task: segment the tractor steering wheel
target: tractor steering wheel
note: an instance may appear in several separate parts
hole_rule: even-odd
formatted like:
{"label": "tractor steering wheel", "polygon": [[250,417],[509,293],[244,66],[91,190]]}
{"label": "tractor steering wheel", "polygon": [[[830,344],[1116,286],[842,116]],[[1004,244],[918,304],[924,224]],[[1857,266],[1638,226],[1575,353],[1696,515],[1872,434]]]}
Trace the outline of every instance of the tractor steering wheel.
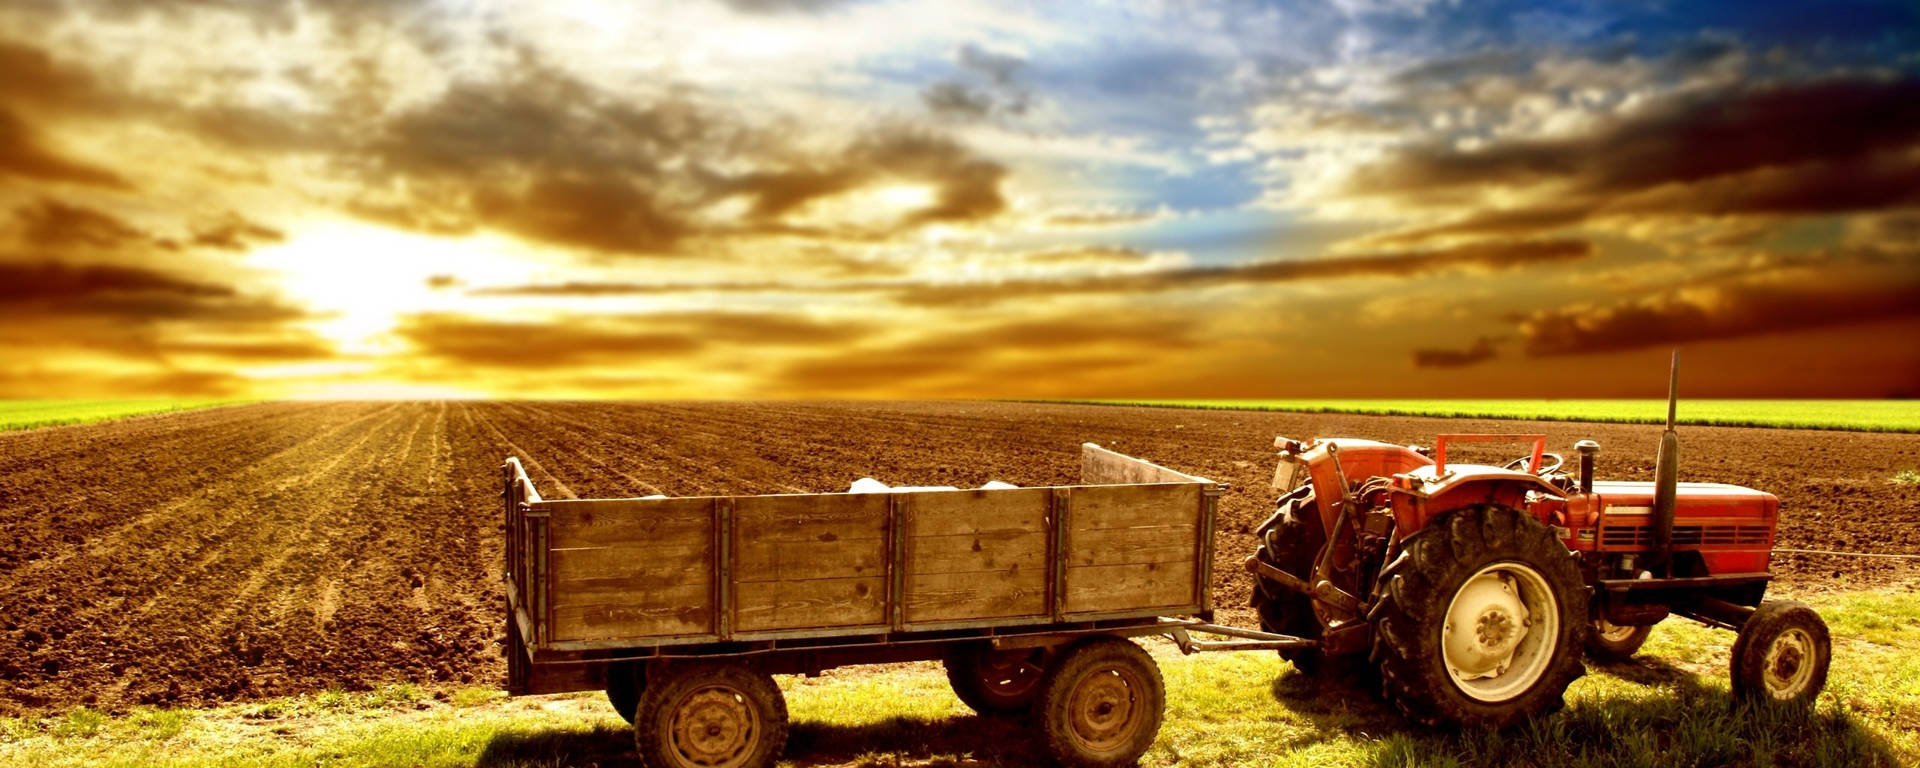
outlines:
{"label": "tractor steering wheel", "polygon": [[[1545,475],[1559,470],[1564,464],[1564,458],[1559,454],[1545,451],[1542,455],[1542,463],[1538,475]],[[1531,460],[1532,456],[1523,456],[1505,463],[1502,468],[1515,471],[1522,471]]]}

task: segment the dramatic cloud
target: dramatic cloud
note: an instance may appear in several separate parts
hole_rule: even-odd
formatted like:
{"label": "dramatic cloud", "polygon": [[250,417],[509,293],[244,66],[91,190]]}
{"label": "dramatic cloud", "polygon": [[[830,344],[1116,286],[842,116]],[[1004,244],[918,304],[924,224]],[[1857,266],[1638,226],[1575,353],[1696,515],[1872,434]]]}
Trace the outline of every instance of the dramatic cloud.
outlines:
{"label": "dramatic cloud", "polygon": [[1040,295],[1104,294],[1131,295],[1237,285],[1251,285],[1359,277],[1409,277],[1453,268],[1504,269],[1582,259],[1594,252],[1591,243],[1573,240],[1478,243],[1428,251],[1371,253],[1296,260],[1276,260],[1217,266],[1196,266],[1157,271],[1040,279],[1018,279],[989,283],[924,284],[900,289],[895,296],[905,304],[924,306],[966,305],[1004,301]]}
{"label": "dramatic cloud", "polygon": [[[842,0],[736,0],[686,4],[665,15],[627,4],[113,1],[0,5],[0,393],[319,395],[394,392],[646,397],[865,396],[1286,396],[1297,391],[1375,396],[1611,392],[1618,366],[1676,344],[1709,360],[1765,359],[1770,375],[1719,365],[1698,369],[1700,393],[1862,395],[1920,391],[1920,354],[1884,342],[1915,326],[1920,178],[1920,16],[1907,4],[1870,1],[1839,14],[1763,5],[1525,7],[1461,3],[1060,5],[961,0],[931,8]],[[1353,359],[1407,360],[1420,375],[1384,378]]]}
{"label": "dramatic cloud", "polygon": [[1519,327],[1529,356],[1570,355],[1669,345],[1920,315],[1920,263],[1908,258],[1865,264],[1842,261],[1811,267],[1794,265],[1746,270],[1722,282],[1702,283],[1622,303],[1543,310],[1524,318]]}
{"label": "dramatic cloud", "polygon": [[1470,366],[1496,358],[1495,339],[1483,336],[1476,340],[1473,346],[1464,350],[1436,349],[1420,349],[1413,352],[1412,364],[1417,368],[1450,368]]}
{"label": "dramatic cloud", "polygon": [[1845,212],[1920,204],[1920,80],[1845,80],[1739,86],[1665,97],[1583,132],[1567,136],[1486,142],[1466,150],[1453,143],[1429,143],[1396,150],[1385,159],[1354,170],[1345,182],[1344,192],[1355,197],[1390,197],[1416,207],[1451,206],[1501,188],[1528,192],[1517,206],[1488,206],[1443,224],[1397,233],[1382,240],[1409,242],[1440,236],[1526,233],[1559,228],[1599,217]]}
{"label": "dramatic cloud", "polygon": [[767,313],[716,311],[607,316],[572,315],[542,320],[506,321],[445,315],[419,315],[407,319],[398,332],[422,353],[465,364],[534,369],[568,366],[651,362],[663,358],[680,358],[718,346],[759,348],[807,346],[834,347],[865,336],[870,330],[858,323],[820,321]]}

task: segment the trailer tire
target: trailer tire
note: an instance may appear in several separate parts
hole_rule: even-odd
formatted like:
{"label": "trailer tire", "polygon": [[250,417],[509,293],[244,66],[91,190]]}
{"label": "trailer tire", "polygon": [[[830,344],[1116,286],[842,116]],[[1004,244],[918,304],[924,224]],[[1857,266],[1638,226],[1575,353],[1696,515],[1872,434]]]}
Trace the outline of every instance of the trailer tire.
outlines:
{"label": "trailer tire", "polygon": [[1040,694],[1047,670],[1046,649],[1026,649],[1010,651],[996,651],[986,645],[962,645],[954,648],[942,659],[949,682],[957,697],[977,713],[984,716],[1014,715],[1027,712]]}
{"label": "trailer tire", "polygon": [[1442,724],[1502,728],[1560,709],[1565,689],[1585,671],[1580,659],[1589,624],[1586,588],[1571,554],[1543,523],[1529,515],[1500,505],[1478,505],[1449,512],[1404,539],[1401,554],[1381,571],[1368,617],[1373,626],[1373,660],[1380,665],[1383,693],[1409,721],[1430,727]]}
{"label": "trailer tire", "polygon": [[636,745],[641,764],[650,768],[771,768],[782,752],[788,735],[788,714],[783,695],[770,677],[743,664],[694,662],[657,667],[656,678],[641,692],[635,726]]}
{"label": "trailer tire", "polygon": [[[1305,581],[1311,580],[1315,559],[1324,543],[1325,536],[1317,519],[1313,517],[1313,495],[1309,492],[1284,497],[1277,512],[1257,532],[1261,542],[1256,552],[1259,560]],[[1252,602],[1258,613],[1262,631],[1318,640],[1324,629],[1314,611],[1311,597],[1256,575]],[[1318,648],[1279,649],[1278,654],[1304,675],[1317,676],[1323,668],[1324,656]]]}
{"label": "trailer tire", "polygon": [[1599,661],[1612,662],[1622,662],[1630,660],[1649,638],[1653,625],[1615,625],[1602,618],[1592,620],[1586,648],[1589,656]]}
{"label": "trailer tire", "polygon": [[606,673],[607,678],[606,691],[608,701],[620,716],[629,724],[633,724],[641,693],[645,690],[646,679],[643,667],[637,663],[628,662],[609,664]]}
{"label": "trailer tire", "polygon": [[1829,669],[1831,644],[1829,631],[1821,617],[1807,605],[1793,601],[1767,601],[1762,603],[1740,628],[1731,653],[1731,688],[1736,698],[1752,701],[1769,701],[1809,707],[1824,687]]}
{"label": "trailer tire", "polygon": [[1048,672],[1039,703],[1040,723],[1046,747],[1058,764],[1072,768],[1116,768],[1131,765],[1154,743],[1164,716],[1165,696],[1163,680],[1154,660],[1138,645],[1121,637],[1101,636],[1075,644],[1065,651]]}

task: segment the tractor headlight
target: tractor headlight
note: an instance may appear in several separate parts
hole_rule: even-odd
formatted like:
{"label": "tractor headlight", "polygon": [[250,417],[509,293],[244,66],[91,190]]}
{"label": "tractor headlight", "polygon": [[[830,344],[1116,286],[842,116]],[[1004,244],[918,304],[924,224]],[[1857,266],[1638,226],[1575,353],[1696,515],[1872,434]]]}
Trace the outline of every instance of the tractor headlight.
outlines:
{"label": "tractor headlight", "polygon": [[1303,482],[1307,476],[1306,467],[1296,456],[1290,453],[1284,453],[1279,455],[1275,473],[1272,483],[1272,487],[1283,494],[1291,492]]}

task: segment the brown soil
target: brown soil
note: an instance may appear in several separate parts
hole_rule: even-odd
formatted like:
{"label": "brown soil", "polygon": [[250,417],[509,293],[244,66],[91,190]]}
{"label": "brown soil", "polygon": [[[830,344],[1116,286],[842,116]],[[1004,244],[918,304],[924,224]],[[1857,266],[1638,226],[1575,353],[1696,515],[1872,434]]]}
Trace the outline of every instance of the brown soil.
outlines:
{"label": "brown soil", "polygon": [[[1238,563],[1254,546],[1249,532],[1270,510],[1271,438],[1340,435],[1427,444],[1437,432],[1540,431],[1561,451],[1582,437],[1600,440],[1602,478],[1649,479],[1659,427],[999,403],[278,403],[0,435],[0,651],[0,714],[47,711],[85,704],[114,711],[137,704],[195,704],[400,681],[493,683],[501,679],[502,594],[497,579],[502,535],[495,486],[500,458],[518,454],[549,497],[832,491],[863,475],[890,483],[971,486],[995,479],[1029,486],[1077,481],[1079,442],[1091,441],[1233,485],[1223,501],[1216,556],[1216,602],[1242,624],[1249,584]],[[1682,479],[1735,482],[1771,491],[1782,497],[1781,547],[1920,554],[1920,489],[1889,482],[1896,470],[1920,466],[1920,435],[1690,427],[1683,429]],[[1790,591],[1910,584],[1920,573],[1915,561],[1782,554],[1777,571]]]}

